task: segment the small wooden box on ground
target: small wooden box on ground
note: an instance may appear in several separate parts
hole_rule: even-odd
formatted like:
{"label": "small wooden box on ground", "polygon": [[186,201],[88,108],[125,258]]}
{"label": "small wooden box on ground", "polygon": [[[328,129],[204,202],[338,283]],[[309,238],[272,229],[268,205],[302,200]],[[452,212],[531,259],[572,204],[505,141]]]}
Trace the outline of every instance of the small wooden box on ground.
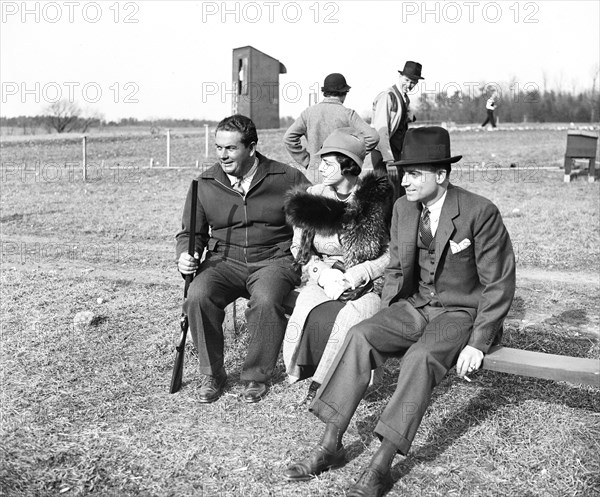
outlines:
{"label": "small wooden box on ground", "polygon": [[589,163],[588,178],[588,182],[594,182],[597,174],[595,164],[597,154],[598,132],[577,130],[569,130],[567,134],[567,144],[564,163],[564,182],[570,182],[572,176],[576,176],[580,175],[572,171],[573,159],[587,159]]}

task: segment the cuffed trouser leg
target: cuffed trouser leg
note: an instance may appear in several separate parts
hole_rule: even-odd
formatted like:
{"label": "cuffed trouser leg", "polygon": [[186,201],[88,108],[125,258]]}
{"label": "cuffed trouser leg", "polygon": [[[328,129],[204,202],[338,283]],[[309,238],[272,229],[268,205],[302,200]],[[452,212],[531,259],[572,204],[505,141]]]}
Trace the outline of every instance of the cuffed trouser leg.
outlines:
{"label": "cuffed trouser leg", "polygon": [[427,324],[419,340],[408,349],[402,361],[396,389],[383,412],[375,429],[377,435],[390,441],[397,446],[400,453],[406,455],[410,447],[430,401],[433,388],[440,383],[468,341],[471,333],[473,321],[470,315],[464,311],[448,311],[439,315]]}
{"label": "cuffed trouser leg", "polygon": [[322,386],[310,407],[311,411],[325,423],[334,423],[343,431],[345,431],[369,384],[372,369],[383,364],[388,354],[399,353],[405,350],[417,341],[426,322],[425,318],[407,302],[403,300],[384,309],[350,329],[343,344],[325,378]]}
{"label": "cuffed trouser leg", "polygon": [[401,364],[397,387],[382,415],[375,431],[380,437],[385,438],[397,446],[400,453],[407,453],[430,401],[433,388],[441,381],[468,341],[473,323],[471,316],[465,311],[443,311],[428,323],[424,315],[406,301],[399,301],[351,329],[310,409],[322,422],[335,424],[344,432],[368,386],[371,368],[381,366],[388,355],[406,352]]}

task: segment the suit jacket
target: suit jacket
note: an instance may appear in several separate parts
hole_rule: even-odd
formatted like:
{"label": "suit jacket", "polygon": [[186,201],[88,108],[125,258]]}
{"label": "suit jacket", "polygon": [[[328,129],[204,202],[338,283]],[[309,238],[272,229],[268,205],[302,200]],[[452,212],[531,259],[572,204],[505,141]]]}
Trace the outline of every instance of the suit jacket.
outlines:
{"label": "suit jacket", "polygon": [[[434,241],[435,245],[434,284],[435,290],[442,305],[449,310],[463,309],[470,313],[474,319],[473,330],[468,344],[487,353],[501,327],[513,300],[515,288],[515,259],[510,238],[496,206],[486,198],[449,184]],[[409,202],[404,196],[395,203],[391,228],[390,263],[385,273],[385,280],[382,296],[382,306],[388,306],[398,300],[409,298],[418,290],[419,273],[417,239],[419,222],[422,206],[421,202]]]}

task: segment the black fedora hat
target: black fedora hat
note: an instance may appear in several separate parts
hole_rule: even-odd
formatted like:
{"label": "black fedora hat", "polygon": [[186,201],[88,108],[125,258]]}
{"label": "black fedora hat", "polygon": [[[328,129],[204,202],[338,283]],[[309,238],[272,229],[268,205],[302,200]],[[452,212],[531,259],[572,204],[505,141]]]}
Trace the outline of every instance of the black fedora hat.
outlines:
{"label": "black fedora hat", "polygon": [[419,80],[424,79],[421,75],[422,66],[420,63],[412,61],[406,61],[403,71],[398,71],[401,75],[405,76],[415,82]]}
{"label": "black fedora hat", "polygon": [[342,74],[338,73],[332,73],[325,78],[323,87],[321,89],[322,92],[337,92],[344,93],[349,91],[351,87],[347,83],[345,78]]}
{"label": "black fedora hat", "polygon": [[457,162],[462,158],[462,155],[452,157],[450,150],[450,139],[448,131],[442,127],[433,126],[429,127],[413,128],[408,129],[405,136],[400,160],[393,163],[396,166],[423,165],[448,165],[447,169],[450,170],[450,164]]}

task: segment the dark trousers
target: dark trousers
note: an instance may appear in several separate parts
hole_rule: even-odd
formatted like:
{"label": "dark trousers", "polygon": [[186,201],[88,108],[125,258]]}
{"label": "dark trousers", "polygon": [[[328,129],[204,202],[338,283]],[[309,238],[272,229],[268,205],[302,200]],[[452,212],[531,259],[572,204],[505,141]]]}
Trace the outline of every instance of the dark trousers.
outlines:
{"label": "dark trousers", "polygon": [[418,311],[407,300],[401,300],[382,310],[372,317],[351,328],[310,409],[323,422],[336,424],[341,430],[345,431],[368,386],[372,369],[383,364],[388,356],[404,353],[396,388],[381,416],[375,430],[377,435],[392,442],[401,454],[407,454],[423,416],[430,402],[433,388],[440,383],[468,341],[474,320],[467,311],[450,311],[428,306]]}
{"label": "dark trousers", "polygon": [[[395,162],[396,161],[400,160],[404,137],[406,133],[406,129],[403,130],[399,129],[390,138],[390,145]],[[388,175],[388,171],[380,151],[376,149],[371,151],[371,159],[374,173],[379,176]],[[405,191],[404,187],[401,185],[402,175],[402,171],[397,168],[395,170],[391,170],[389,174],[390,180],[394,187],[394,200],[404,195]]]}
{"label": "dark trousers", "polygon": [[213,375],[224,365],[224,343],[223,324],[226,306],[240,297],[250,298],[245,315],[250,340],[240,379],[266,382],[272,375],[282,343],[287,322],[282,304],[283,300],[300,281],[299,273],[292,269],[292,257],[286,257],[250,264],[233,260],[210,257],[200,265],[200,271],[190,286],[184,307],[189,319],[189,324],[194,343],[198,353],[201,373]]}
{"label": "dark trousers", "polygon": [[493,110],[488,109],[487,111],[487,115],[486,119],[481,126],[484,127],[489,123],[493,126],[491,127],[496,127],[496,124]]}

